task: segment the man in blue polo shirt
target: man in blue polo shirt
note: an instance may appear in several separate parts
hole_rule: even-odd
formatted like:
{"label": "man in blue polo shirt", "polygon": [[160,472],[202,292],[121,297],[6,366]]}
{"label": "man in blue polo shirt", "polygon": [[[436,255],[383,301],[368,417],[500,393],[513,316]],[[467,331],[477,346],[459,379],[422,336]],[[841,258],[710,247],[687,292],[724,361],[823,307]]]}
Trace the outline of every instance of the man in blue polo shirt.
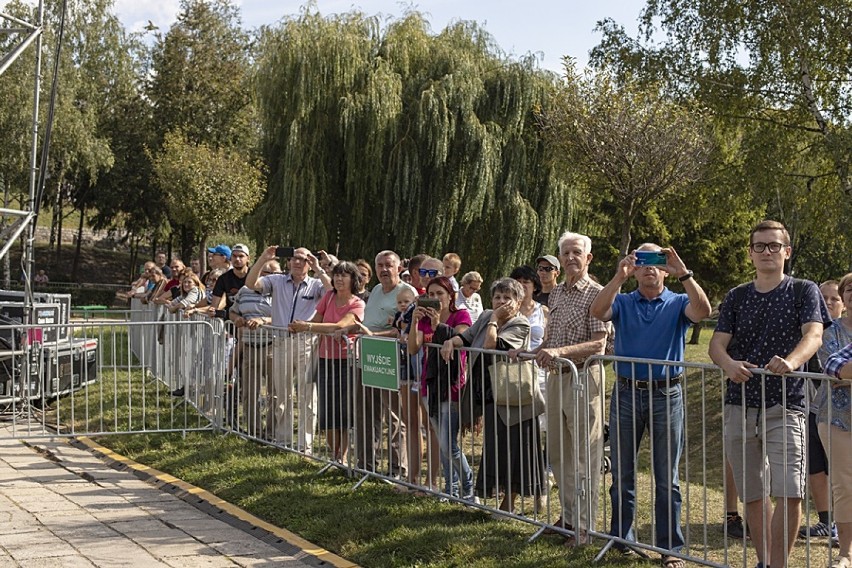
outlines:
{"label": "man in blue polo shirt", "polygon": [[[682,393],[683,367],[619,362],[616,367],[618,378],[614,386],[610,408],[610,426],[613,482],[610,491],[612,503],[611,534],[626,540],[635,540],[633,528],[635,509],[635,465],[638,448],[646,429],[650,429],[653,472],[655,483],[655,546],[676,552],[684,546],[684,539],[680,522],[681,500],[678,471],[683,442],[683,400]],[[656,251],[666,253],[666,266],[637,266],[635,253],[622,259],[613,278],[599,293],[590,308],[591,315],[605,321],[612,321],[615,327],[615,356],[683,362],[685,335],[692,322],[699,322],[711,313],[709,299],[673,248],[662,249],[651,242],[639,246],[638,251]],[[676,277],[684,286],[686,294],[675,294],[663,285],[667,274]],[[685,563],[677,557],[665,555],[662,562],[666,568],[681,568]],[[631,293],[619,293],[621,286],[633,275],[639,287]]]}

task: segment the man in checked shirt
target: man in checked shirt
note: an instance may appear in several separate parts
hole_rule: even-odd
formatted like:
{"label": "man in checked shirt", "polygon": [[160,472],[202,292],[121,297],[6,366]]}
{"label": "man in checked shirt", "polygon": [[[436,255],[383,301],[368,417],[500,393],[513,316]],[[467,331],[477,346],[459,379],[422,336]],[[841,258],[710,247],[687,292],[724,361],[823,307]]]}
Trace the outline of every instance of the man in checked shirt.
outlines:
{"label": "man in checked shirt", "polygon": [[[566,231],[558,240],[559,260],[566,280],[551,291],[549,299],[549,315],[544,342],[533,352],[539,366],[550,369],[546,383],[547,455],[559,488],[562,515],[554,525],[575,532],[569,543],[586,542],[588,531],[593,529],[597,513],[601,467],[603,455],[603,436],[601,394],[602,376],[600,361],[590,365],[587,378],[582,371],[586,357],[604,353],[607,335],[607,324],[589,314],[589,308],[602,286],[589,278],[588,268],[592,258],[590,237]],[[580,408],[579,431],[574,429],[575,395],[574,379],[568,368],[554,363],[557,357],[571,359],[580,371],[579,382],[586,387],[584,408]],[[574,464],[579,464],[580,484],[589,488],[585,503],[578,498]],[[572,526],[576,513],[580,526]],[[575,456],[575,445],[580,448],[579,455]],[[582,479],[588,473],[590,478]]]}

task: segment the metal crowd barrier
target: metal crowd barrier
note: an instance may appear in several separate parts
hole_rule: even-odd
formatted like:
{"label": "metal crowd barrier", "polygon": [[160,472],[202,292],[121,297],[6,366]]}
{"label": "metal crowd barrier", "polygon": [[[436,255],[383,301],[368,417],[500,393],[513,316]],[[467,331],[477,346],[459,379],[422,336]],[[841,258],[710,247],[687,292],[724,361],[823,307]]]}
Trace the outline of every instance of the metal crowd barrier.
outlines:
{"label": "metal crowd barrier", "polygon": [[[816,520],[809,502],[807,475],[807,413],[812,391],[805,387],[804,413],[796,413],[803,428],[773,428],[780,405],[759,410],[725,404],[726,380],[716,365],[597,355],[586,361],[586,369],[597,361],[603,363],[607,373],[605,396],[601,398],[599,411],[609,418],[609,442],[614,473],[635,471],[635,487],[630,487],[630,474],[602,480],[598,488],[603,506],[591,535],[604,542],[597,560],[612,546],[681,557],[687,561],[709,566],[755,566],[758,560],[752,538],[729,536],[725,522],[725,494],[737,488],[729,485],[724,471],[730,458],[723,440],[735,434],[755,445],[732,444],[739,452],[733,474],[742,479],[760,464],[768,461],[768,453],[781,462],[784,473],[797,472],[806,488],[802,503],[803,525],[813,524]],[[795,542],[799,526],[784,519],[785,544],[792,548],[788,566],[825,566],[838,556],[828,539],[809,538]],[[649,385],[631,380],[654,367],[663,370],[662,375],[670,380],[667,387],[648,389]],[[762,395],[779,380],[763,369],[753,369],[752,381],[759,381]],[[820,374],[792,373],[785,376],[816,384],[836,381]],[[759,519],[746,519],[751,530],[770,530],[770,519],[763,513]],[[737,432],[725,417],[725,411],[749,417]],[[778,490],[765,476],[758,492],[768,495]],[[795,461],[794,442],[802,448],[804,462]],[[679,530],[673,529],[671,520],[679,507]],[[642,443],[636,443],[636,431],[645,431]],[[782,382],[782,401],[787,401],[786,382]],[[680,552],[669,551],[682,537]],[[680,456],[677,470],[672,466],[678,452]],[[764,546],[763,558],[769,557],[769,546]],[[621,373],[610,363],[622,363]],[[654,453],[660,455],[655,469]],[[738,508],[745,517],[740,499]],[[770,435],[768,443],[758,443]],[[772,566],[782,564],[773,559]]]}
{"label": "metal crowd barrier", "polygon": [[[396,340],[301,333],[266,326],[251,330],[202,316],[179,318],[161,307],[134,305],[127,322],[75,323],[71,336],[83,341],[97,339],[97,378],[52,399],[40,380],[23,381],[20,362],[9,365],[6,391],[17,388],[17,395],[0,399],[17,418],[18,432],[83,434],[218,429],[288,450],[348,472],[360,485],[369,478],[392,483],[396,491],[432,495],[533,525],[532,540],[549,533],[599,547],[598,561],[612,547],[673,556],[705,566],[752,566],[758,563],[753,541],[727,534],[725,493],[732,490],[724,474],[729,455],[722,440],[734,433],[761,439],[773,433],[773,412],[747,412],[732,406],[725,421],[725,381],[716,365],[605,356],[589,357],[580,370],[569,360],[555,359],[548,369],[539,369],[529,359],[510,360],[506,352],[473,348],[453,349],[450,363],[442,357],[440,345],[427,344],[413,357]],[[789,566],[821,566],[837,557],[828,539],[809,538],[793,545]],[[771,444],[747,450],[739,445],[734,476],[745,477],[755,463],[762,463],[779,451]],[[788,473],[795,464],[788,445],[808,432],[780,430],[781,470]],[[827,450],[852,451],[852,434],[830,431]],[[658,368],[670,380],[667,388],[640,382],[647,369]],[[822,375],[794,373],[787,376],[819,384],[832,380]],[[764,379],[765,370],[753,369],[764,395],[777,379]],[[769,516],[748,519],[752,531],[769,528]],[[739,432],[731,432],[731,413],[738,411],[746,418]],[[804,526],[815,520],[806,494],[803,504]],[[52,427],[32,427],[44,415],[56,419]],[[799,527],[787,521],[791,544]],[[810,406],[812,390],[806,389],[805,407]],[[21,346],[11,344],[12,358]]]}
{"label": "metal crowd barrier", "polygon": [[[219,427],[222,417],[223,351],[224,337],[221,322],[194,320],[178,321],[153,306],[144,314],[150,318],[135,321],[115,319],[44,325],[0,326],[0,419],[14,437],[70,436],[203,430]],[[186,394],[176,398],[172,392],[184,385]]]}

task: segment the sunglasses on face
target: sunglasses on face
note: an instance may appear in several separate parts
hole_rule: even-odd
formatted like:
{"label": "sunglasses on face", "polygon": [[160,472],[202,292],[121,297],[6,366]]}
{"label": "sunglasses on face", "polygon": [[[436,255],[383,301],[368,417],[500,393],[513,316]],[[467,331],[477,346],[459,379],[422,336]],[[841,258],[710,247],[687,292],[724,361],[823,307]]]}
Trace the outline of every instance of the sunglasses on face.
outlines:
{"label": "sunglasses on face", "polygon": [[425,277],[434,278],[436,277],[438,273],[438,269],[428,269],[420,268],[418,271],[420,277]]}
{"label": "sunglasses on face", "polygon": [[556,270],[556,268],[552,266],[539,266],[537,269],[538,271],[551,272]]}

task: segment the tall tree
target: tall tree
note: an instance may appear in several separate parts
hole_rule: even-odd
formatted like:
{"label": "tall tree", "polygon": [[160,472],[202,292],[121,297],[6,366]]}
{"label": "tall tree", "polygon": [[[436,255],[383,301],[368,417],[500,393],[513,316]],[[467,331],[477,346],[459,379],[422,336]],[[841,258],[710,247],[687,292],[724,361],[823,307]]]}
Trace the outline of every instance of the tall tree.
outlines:
{"label": "tall tree", "polygon": [[[157,33],[151,57],[151,79],[146,93],[153,106],[154,148],[159,148],[167,133],[180,131],[190,142],[216,149],[222,148],[241,153],[246,161],[251,162],[255,159],[258,140],[257,123],[251,93],[250,73],[251,67],[251,37],[242,29],[238,8],[229,0],[181,0],[181,8],[176,23],[164,34]],[[194,226],[183,225],[165,209],[173,234],[180,235],[183,254],[196,248],[200,237]]]}
{"label": "tall tree", "polygon": [[250,89],[250,36],[242,30],[238,7],[228,0],[181,0],[177,22],[164,34],[157,33],[151,61],[153,75],[147,92],[154,107],[153,116],[159,140],[163,140],[167,132],[181,129],[190,140],[218,147],[231,147],[246,150],[255,149],[257,135]]}
{"label": "tall tree", "polygon": [[207,235],[222,228],[225,224],[237,221],[254,209],[263,197],[262,173],[258,165],[249,163],[238,153],[232,150],[212,148],[203,143],[192,143],[181,131],[166,134],[163,145],[153,161],[156,183],[165,196],[165,202],[173,219],[182,225],[196,228],[200,236],[201,246],[198,252],[203,267],[204,263]]}
{"label": "tall tree", "polygon": [[[600,23],[604,38],[591,57],[593,64],[618,69],[626,76],[638,76],[665,84],[669,93],[700,101],[724,128],[741,127],[743,148],[749,159],[733,161],[730,165],[740,171],[740,182],[730,190],[750,193],[756,207],[792,226],[802,227],[798,251],[806,258],[825,258],[825,251],[832,249],[837,239],[818,237],[820,230],[843,236],[840,240],[848,243],[852,229],[844,220],[852,211],[852,128],[850,124],[852,67],[852,13],[848,0],[827,0],[818,2],[706,0],[649,0],[643,13],[638,38],[631,38],[611,19]],[[835,211],[841,211],[839,224],[829,225],[819,208],[798,208],[795,203],[832,204]],[[848,249],[839,263],[852,267]]]}
{"label": "tall tree", "polygon": [[587,191],[594,193],[603,192],[617,205],[620,228],[619,254],[628,255],[631,241],[631,232],[635,219],[667,193],[687,192],[700,180],[710,152],[710,142],[703,130],[701,113],[693,108],[685,108],[671,102],[653,86],[648,87],[629,81],[617,84],[606,71],[584,76],[578,76],[569,60],[566,64],[568,81],[550,112],[541,114],[541,120],[550,141],[561,150],[563,158],[584,169]]}
{"label": "tall tree", "polygon": [[263,32],[258,55],[257,90],[264,135],[264,155],[269,168],[269,191],[253,225],[258,241],[332,247],[339,243],[342,255],[356,256],[391,246],[406,255],[425,250],[438,255],[451,247],[488,276],[504,272],[550,248],[578,205],[565,176],[553,167],[538,133],[533,109],[548,108],[556,83],[554,76],[537,69],[534,59],[508,60],[485,31],[472,23],[457,23],[434,35],[423,17],[414,11],[381,27],[378,20],[356,12],[325,18],[309,8],[303,13]]}

